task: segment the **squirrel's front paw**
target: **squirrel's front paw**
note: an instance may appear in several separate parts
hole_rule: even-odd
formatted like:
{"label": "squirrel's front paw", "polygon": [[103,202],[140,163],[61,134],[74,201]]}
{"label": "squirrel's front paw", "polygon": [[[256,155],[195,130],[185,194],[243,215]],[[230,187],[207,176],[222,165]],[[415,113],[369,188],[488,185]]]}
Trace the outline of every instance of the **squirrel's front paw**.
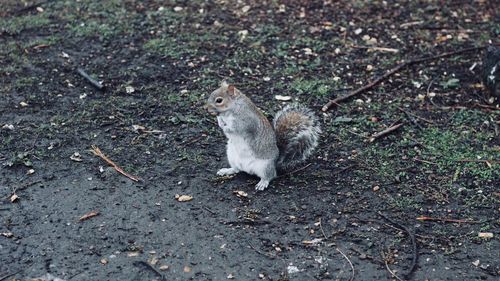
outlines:
{"label": "squirrel's front paw", "polygon": [[217,175],[222,176],[227,176],[232,175],[238,173],[238,170],[237,170],[233,168],[224,168],[220,169],[217,173]]}
{"label": "squirrel's front paw", "polygon": [[257,184],[255,188],[255,189],[259,191],[263,191],[264,189],[268,187],[269,183],[269,181],[265,180],[260,180]]}

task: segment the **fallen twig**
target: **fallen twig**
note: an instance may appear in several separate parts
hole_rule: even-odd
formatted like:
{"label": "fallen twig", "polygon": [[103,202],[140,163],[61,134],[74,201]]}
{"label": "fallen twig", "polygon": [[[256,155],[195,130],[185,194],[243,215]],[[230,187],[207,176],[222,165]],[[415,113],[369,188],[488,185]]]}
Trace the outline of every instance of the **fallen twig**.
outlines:
{"label": "fallen twig", "polygon": [[335,249],[347,260],[351,267],[352,271],[352,275],[350,279],[348,280],[352,281],[353,280],[355,276],[355,272],[354,267],[352,263],[348,257],[338,248]]}
{"label": "fallen twig", "polygon": [[396,275],[396,273],[391,270],[388,264],[387,259],[385,256],[384,252],[382,251],[381,250],[381,254],[384,261],[385,266],[389,273],[395,278],[400,281],[403,281],[400,277]]}
{"label": "fallen twig", "polygon": [[92,211],[88,213],[79,218],[79,221],[83,221],[89,219],[98,215],[99,215],[99,212],[97,211]]}
{"label": "fallen twig", "polygon": [[19,270],[13,273],[7,274],[1,277],[0,276],[0,281],[2,281],[12,276],[13,276],[22,271],[23,270]]}
{"label": "fallen twig", "polygon": [[87,80],[95,87],[100,90],[102,90],[104,89],[104,85],[102,85],[102,84],[91,77],[82,69],[81,68],[77,68],[77,70],[78,74],[79,74]]}
{"label": "fallen twig", "polygon": [[[415,236],[414,232],[405,226],[398,223],[380,212],[378,212],[378,214],[390,223],[395,226],[401,230],[405,231],[408,235],[411,241],[412,247],[413,256],[412,257],[412,262],[408,271],[404,274],[405,278],[409,279],[414,270],[415,270],[418,258],[418,252],[416,244]],[[386,265],[389,271],[389,269],[387,263],[386,264]],[[396,279],[400,280],[399,278]]]}
{"label": "fallen twig", "polygon": [[369,140],[370,143],[375,141],[375,140],[388,134],[396,130],[403,125],[403,123],[399,123],[401,124],[398,124],[391,126],[387,128],[382,131],[375,134],[370,137]]}
{"label": "fallen twig", "polygon": [[424,216],[420,216],[420,217],[415,218],[420,221],[436,221],[454,223],[477,223],[479,222],[468,220],[455,219],[441,218],[436,218]]}
{"label": "fallen twig", "polygon": [[312,163],[308,163],[308,164],[302,167],[298,168],[295,170],[289,172],[285,174],[278,176],[278,178],[279,178],[291,175],[303,170],[304,170],[310,166],[312,165]]}
{"label": "fallen twig", "polygon": [[140,178],[133,176],[127,173],[121,168],[106,156],[105,156],[97,146],[93,145],[91,151],[97,156],[98,156],[111,166],[118,172],[123,175],[136,182],[140,181]]}
{"label": "fallen twig", "polygon": [[394,53],[398,53],[399,51],[398,49],[382,47],[377,47],[363,46],[353,45],[350,47],[360,49],[368,49],[368,51],[372,50],[374,51],[389,52]]}
{"label": "fallen twig", "polygon": [[402,63],[393,68],[381,76],[377,78],[368,84],[346,95],[338,97],[329,101],[329,102],[322,107],[322,111],[325,112],[327,111],[335,104],[360,94],[374,87],[389,77],[396,73],[402,69],[411,65],[420,63],[422,62],[434,60],[472,51],[480,50],[486,48],[483,46],[481,47],[476,47],[464,49],[452,52],[446,52],[438,55],[419,58],[410,60]]}
{"label": "fallen twig", "polygon": [[142,267],[148,269],[154,273],[159,277],[160,277],[160,280],[167,280],[163,274],[161,274],[158,270],[148,263],[144,261],[136,261],[132,264],[137,267]]}
{"label": "fallen twig", "polygon": [[418,115],[407,111],[402,108],[398,107],[398,109],[406,114],[414,117],[418,119],[426,122],[432,124],[434,124],[434,122],[428,119],[418,116]]}
{"label": "fallen twig", "polygon": [[473,162],[484,163],[488,165],[490,168],[492,165],[493,164],[499,164],[500,162],[500,160],[496,160],[482,159],[459,159],[461,160],[457,160],[457,162]]}

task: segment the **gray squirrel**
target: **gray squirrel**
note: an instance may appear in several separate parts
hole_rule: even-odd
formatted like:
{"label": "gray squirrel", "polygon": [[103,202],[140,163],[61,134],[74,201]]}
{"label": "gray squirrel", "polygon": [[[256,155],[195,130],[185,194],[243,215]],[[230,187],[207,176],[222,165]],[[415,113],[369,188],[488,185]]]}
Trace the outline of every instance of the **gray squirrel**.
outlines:
{"label": "gray squirrel", "polygon": [[235,174],[241,171],[258,176],[260,180],[256,186],[256,190],[264,190],[277,175],[277,169],[287,170],[306,160],[318,145],[318,141],[321,131],[317,117],[306,107],[296,104],[288,105],[276,114],[272,125],[259,109],[251,100],[232,85],[227,84],[224,80],[219,88],[212,92],[208,99],[206,107],[211,114],[216,116],[219,125],[228,139],[227,148],[227,156],[230,167],[218,170],[217,175],[224,176]]}

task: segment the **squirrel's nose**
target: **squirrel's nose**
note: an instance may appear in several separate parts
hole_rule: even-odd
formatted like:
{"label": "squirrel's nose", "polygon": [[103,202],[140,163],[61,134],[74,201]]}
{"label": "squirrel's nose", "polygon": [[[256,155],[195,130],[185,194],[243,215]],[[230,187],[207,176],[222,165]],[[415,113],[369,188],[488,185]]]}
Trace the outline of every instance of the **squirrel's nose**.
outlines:
{"label": "squirrel's nose", "polygon": [[217,113],[216,109],[213,105],[207,104],[206,103],[204,107],[211,115],[215,115],[213,116],[217,115]]}

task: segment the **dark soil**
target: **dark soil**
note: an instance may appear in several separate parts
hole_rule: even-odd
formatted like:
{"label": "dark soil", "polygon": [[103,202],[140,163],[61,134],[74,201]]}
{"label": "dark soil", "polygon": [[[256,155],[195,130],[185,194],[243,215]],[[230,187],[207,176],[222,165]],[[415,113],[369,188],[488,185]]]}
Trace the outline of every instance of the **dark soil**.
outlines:
{"label": "dark soil", "polygon": [[[328,100],[362,86],[404,60],[499,42],[500,21],[495,1],[207,1],[68,0],[30,1],[0,0],[0,280],[226,280],[354,280],[373,280],[396,280],[390,271],[402,280],[499,280],[500,171],[499,102],[480,85],[483,49],[410,66],[369,91],[336,106],[326,114],[319,110]],[[224,78],[234,83],[271,117],[284,104],[273,96],[288,95],[315,110],[322,119],[323,135],[317,153],[303,168],[274,180],[270,188],[260,193],[253,190],[258,178],[243,174],[230,179],[216,177],[215,172],[225,165],[225,139],[212,116],[203,109],[205,99]],[[94,144],[125,171],[142,179],[137,183],[120,174],[89,151]],[[368,137],[398,122],[404,125],[396,131],[370,144]],[[100,91],[76,72],[80,67],[106,87]],[[464,222],[420,221],[420,216]],[[177,202],[176,194],[193,196],[190,202]],[[79,219],[94,210],[99,215],[83,220]],[[407,277],[414,257],[418,257],[414,271]],[[409,239],[415,235],[417,250],[416,254]]]}

